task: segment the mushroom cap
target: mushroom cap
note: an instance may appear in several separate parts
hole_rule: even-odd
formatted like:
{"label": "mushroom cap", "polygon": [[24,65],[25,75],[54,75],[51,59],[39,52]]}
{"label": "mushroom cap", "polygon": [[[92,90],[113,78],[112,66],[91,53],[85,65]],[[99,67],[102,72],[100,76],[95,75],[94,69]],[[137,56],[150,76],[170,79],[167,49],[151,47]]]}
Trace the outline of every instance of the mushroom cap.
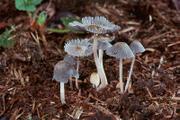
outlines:
{"label": "mushroom cap", "polygon": [[113,46],[108,42],[106,41],[98,41],[98,49],[106,50],[107,49]]}
{"label": "mushroom cap", "polygon": [[130,47],[132,51],[134,54],[141,53],[145,51],[145,49],[141,43],[139,41],[135,40],[132,42],[131,41]]}
{"label": "mushroom cap", "polygon": [[129,47],[125,42],[119,42],[115,44],[111,47],[106,50],[106,54],[110,56],[114,57],[118,59],[125,59],[134,57],[133,53]]}
{"label": "mushroom cap", "polygon": [[69,78],[72,77],[79,77],[79,75],[77,71],[75,70],[73,66],[69,64],[62,60],[63,61],[59,61],[54,67],[53,78],[53,80],[55,80],[59,82],[67,83]]}
{"label": "mushroom cap", "polygon": [[101,16],[97,16],[93,17],[86,17],[82,18],[82,25],[83,23],[86,30],[87,31],[91,32],[92,33],[102,34],[116,31],[120,29],[120,27],[107,20],[105,17]]}
{"label": "mushroom cap", "polygon": [[91,50],[92,43],[88,42],[88,40],[86,39],[73,39],[75,40],[71,40],[66,43],[64,47],[65,51],[70,55],[76,57],[88,56],[92,54],[92,48]]}
{"label": "mushroom cap", "polygon": [[69,55],[66,55],[63,60],[69,64],[74,65],[76,65],[76,60],[73,56]]}
{"label": "mushroom cap", "polygon": [[90,78],[90,82],[93,86],[94,87],[98,88],[96,87],[98,87],[100,83],[100,79],[98,73],[94,72],[92,73],[91,73]]}
{"label": "mushroom cap", "polygon": [[69,23],[69,26],[75,29],[81,30],[85,30],[92,33],[103,34],[111,32],[114,32],[120,29],[120,27],[119,26],[114,24],[106,19],[106,18],[102,16],[98,16],[92,17],[88,16],[90,17],[83,17],[82,19],[82,23],[77,21],[73,21],[72,23]]}
{"label": "mushroom cap", "polygon": [[98,41],[98,49],[106,50],[108,48],[112,46],[112,45],[109,43],[115,39],[115,37],[113,36],[97,36],[94,38],[89,40],[89,42],[91,42],[92,43],[94,39]]}

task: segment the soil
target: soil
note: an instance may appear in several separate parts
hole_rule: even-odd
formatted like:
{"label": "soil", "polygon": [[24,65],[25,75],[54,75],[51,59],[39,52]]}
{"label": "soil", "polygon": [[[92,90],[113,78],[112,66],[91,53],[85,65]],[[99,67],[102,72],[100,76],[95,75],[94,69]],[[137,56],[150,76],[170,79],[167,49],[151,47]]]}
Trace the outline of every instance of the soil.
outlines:
{"label": "soil", "polygon": [[[79,37],[80,38],[90,37],[92,35],[87,33],[83,34],[67,33],[50,33],[44,30],[42,33],[46,38],[47,44],[40,39],[36,41],[32,35],[41,38],[41,34],[35,31],[40,31],[38,27],[29,27],[29,18],[26,12],[19,11],[15,9],[14,1],[10,0],[0,0],[0,33],[2,33],[5,29],[11,25],[16,25],[16,31],[13,32],[15,44],[12,48],[0,48],[0,120],[72,120],[76,119],[85,120],[170,120],[176,120],[180,119],[180,34],[180,12],[178,6],[178,0],[104,0],[100,1],[94,0],[89,0],[85,1],[79,0],[51,0],[54,6],[55,14],[49,17],[47,23],[46,27],[56,23],[58,19],[63,16],[74,16],[78,17],[91,16],[104,16],[117,25],[121,26],[121,31],[112,34],[116,36],[114,43],[124,41],[128,43],[133,40],[140,40],[146,49],[145,53],[137,55],[132,78],[132,89],[130,93],[120,94],[119,89],[115,89],[118,82],[118,61],[111,57],[104,55],[104,67],[108,77],[109,85],[102,90],[98,91],[90,85],[90,73],[97,71],[93,60],[93,56],[81,58],[80,71],[80,90],[70,88],[69,84],[65,84],[66,105],[60,104],[59,91],[59,83],[52,80],[53,68],[58,61],[62,60],[65,53],[63,49],[64,43],[68,40]],[[125,60],[123,64],[124,68],[124,81],[127,77],[128,71],[130,67],[130,60]],[[57,26],[63,26],[60,21]],[[43,3],[49,2],[48,0],[44,0]]]}

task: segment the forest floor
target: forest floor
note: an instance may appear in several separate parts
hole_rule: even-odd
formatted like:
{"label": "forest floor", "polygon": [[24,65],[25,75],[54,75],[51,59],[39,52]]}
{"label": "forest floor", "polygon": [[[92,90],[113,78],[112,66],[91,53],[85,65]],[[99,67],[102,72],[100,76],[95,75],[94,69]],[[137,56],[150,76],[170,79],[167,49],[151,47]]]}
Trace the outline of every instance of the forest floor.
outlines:
{"label": "forest floor", "polygon": [[[65,84],[65,92],[67,104],[63,106],[60,102],[59,93],[59,83],[52,80],[54,66],[58,61],[62,60],[65,54],[63,47],[65,42],[73,38],[83,38],[88,37],[92,34],[59,33],[61,34],[45,32],[43,33],[47,40],[47,45],[40,39],[39,41],[32,36],[41,37],[37,31],[29,28],[29,19],[27,13],[16,10],[12,0],[0,0],[0,33],[2,33],[5,29],[11,25],[16,25],[17,29],[13,32],[15,44],[12,48],[0,48],[0,120],[60,120],[71,120],[79,118],[85,120],[121,120],[178,120],[180,117],[180,13],[171,0],[137,0],[133,2],[130,0],[120,0],[96,2],[96,0],[90,1],[72,0],[73,2],[53,0],[55,11],[54,17],[53,15],[46,24],[50,25],[55,24],[59,20],[58,26],[61,26],[60,17],[65,16],[76,16],[80,17],[89,16],[104,16],[117,25],[121,26],[121,30],[115,34],[115,42],[124,41],[128,43],[132,40],[139,40],[147,50],[137,57],[132,78],[132,89],[131,93],[120,94],[116,86],[118,82],[118,61],[112,57],[104,56],[104,64],[109,83],[107,87],[100,91],[96,91],[89,82],[90,74],[96,70],[92,56],[81,59],[80,70],[80,90],[74,89],[70,89],[69,84]],[[130,59],[124,62],[124,79],[126,79],[127,73],[130,67]],[[44,3],[49,1],[45,0]]]}

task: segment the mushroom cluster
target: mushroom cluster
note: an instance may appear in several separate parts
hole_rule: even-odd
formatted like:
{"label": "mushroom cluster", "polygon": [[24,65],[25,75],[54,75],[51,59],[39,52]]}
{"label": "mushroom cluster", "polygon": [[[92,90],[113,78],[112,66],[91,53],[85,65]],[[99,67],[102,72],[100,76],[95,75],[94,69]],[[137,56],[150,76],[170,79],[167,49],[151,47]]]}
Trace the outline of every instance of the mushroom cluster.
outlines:
{"label": "mushroom cluster", "polygon": [[[104,34],[113,33],[119,30],[120,28],[119,26],[114,24],[108,20],[104,17],[100,16],[95,16],[97,17],[86,17],[82,18],[81,22],[77,21],[72,21],[74,22],[69,23],[69,27],[75,30],[82,30],[93,34],[94,35],[90,38],[86,39],[76,39],[70,40],[65,44],[64,49],[68,56],[65,56],[64,60],[57,63],[54,68],[54,74],[53,79],[54,79],[60,82],[60,86],[61,102],[65,104],[64,89],[64,83],[67,83],[69,78],[71,77],[75,77],[76,78],[75,83],[77,89],[79,89],[78,80],[79,76],[79,72],[80,58],[84,57],[89,56],[93,53],[94,61],[96,66],[97,72],[91,74],[90,81],[97,90],[100,90],[104,88],[108,85],[108,81],[105,73],[103,61],[103,58],[104,50],[106,54],[119,60],[119,83],[117,84],[117,88],[120,88],[120,92],[122,93],[126,92],[131,83],[131,77],[135,60],[135,56],[137,53],[141,53],[145,51],[144,47],[143,46],[140,42],[136,40],[134,41],[129,45],[127,43],[123,42],[118,42],[113,45],[110,43],[116,38],[113,36],[111,37]],[[123,60],[126,59],[130,59],[131,57],[132,61],[129,73],[126,84],[124,84],[123,77]]]}
{"label": "mushroom cluster", "polygon": [[69,56],[65,56],[64,60],[62,60],[57,63],[56,64],[54,67],[53,80],[55,80],[59,82],[60,82],[60,93],[61,103],[63,104],[67,103],[65,101],[65,93],[64,84],[68,82],[69,78],[74,77],[78,79],[79,78],[79,74],[77,70],[76,72],[75,65],[75,61],[73,57]]}
{"label": "mushroom cluster", "polygon": [[[114,24],[105,18],[106,17],[101,16],[97,16],[95,17],[86,17],[82,18],[82,23],[77,21],[75,21],[71,23],[69,23],[69,26],[75,29],[84,30],[93,34],[94,34],[92,38],[91,38],[93,42],[92,45],[92,50],[96,67],[97,68],[97,72],[99,76],[101,82],[97,90],[98,90],[102,89],[108,85],[107,77],[106,76],[103,66],[102,58],[103,52],[103,49],[104,49],[105,49],[109,46],[108,43],[110,41],[112,41],[111,38],[106,38],[99,36],[103,34],[115,32],[119,30],[120,28],[119,26]],[[98,47],[99,45],[99,49],[98,51]],[[102,47],[100,46],[103,46],[103,48],[102,50]],[[107,46],[104,46],[105,45]]]}

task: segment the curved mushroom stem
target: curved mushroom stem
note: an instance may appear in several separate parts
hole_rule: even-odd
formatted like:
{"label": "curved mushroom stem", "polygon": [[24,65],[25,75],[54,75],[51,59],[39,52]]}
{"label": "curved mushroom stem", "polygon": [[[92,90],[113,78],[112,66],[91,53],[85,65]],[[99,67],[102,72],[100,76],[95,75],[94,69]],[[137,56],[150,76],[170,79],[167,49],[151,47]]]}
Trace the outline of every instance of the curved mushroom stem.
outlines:
{"label": "curved mushroom stem", "polygon": [[64,83],[62,82],[60,82],[60,95],[61,103],[63,104],[67,103],[65,101],[65,94]]}
{"label": "curved mushroom stem", "polygon": [[130,70],[127,81],[125,88],[125,92],[124,90],[125,93],[127,91],[129,86],[130,86],[131,82],[131,78],[133,70],[133,68],[135,61],[135,57],[133,57],[131,65]]}
{"label": "curved mushroom stem", "polygon": [[98,90],[102,89],[102,88],[106,87],[107,83],[108,85],[107,80],[105,74],[103,72],[102,68],[100,67],[102,67],[98,57],[97,50],[97,40],[94,39],[93,42],[93,53],[96,67],[97,68],[97,72],[101,80],[101,83],[97,89]]}
{"label": "curved mushroom stem", "polygon": [[124,89],[123,91],[124,87],[123,78],[123,59],[120,59],[119,64],[119,80],[120,88],[120,92],[123,93]]}
{"label": "curved mushroom stem", "polygon": [[[79,89],[78,78],[76,76],[75,80],[75,84],[77,89]],[[79,68],[80,62],[78,57],[77,60],[77,66],[76,71],[79,72]]]}

